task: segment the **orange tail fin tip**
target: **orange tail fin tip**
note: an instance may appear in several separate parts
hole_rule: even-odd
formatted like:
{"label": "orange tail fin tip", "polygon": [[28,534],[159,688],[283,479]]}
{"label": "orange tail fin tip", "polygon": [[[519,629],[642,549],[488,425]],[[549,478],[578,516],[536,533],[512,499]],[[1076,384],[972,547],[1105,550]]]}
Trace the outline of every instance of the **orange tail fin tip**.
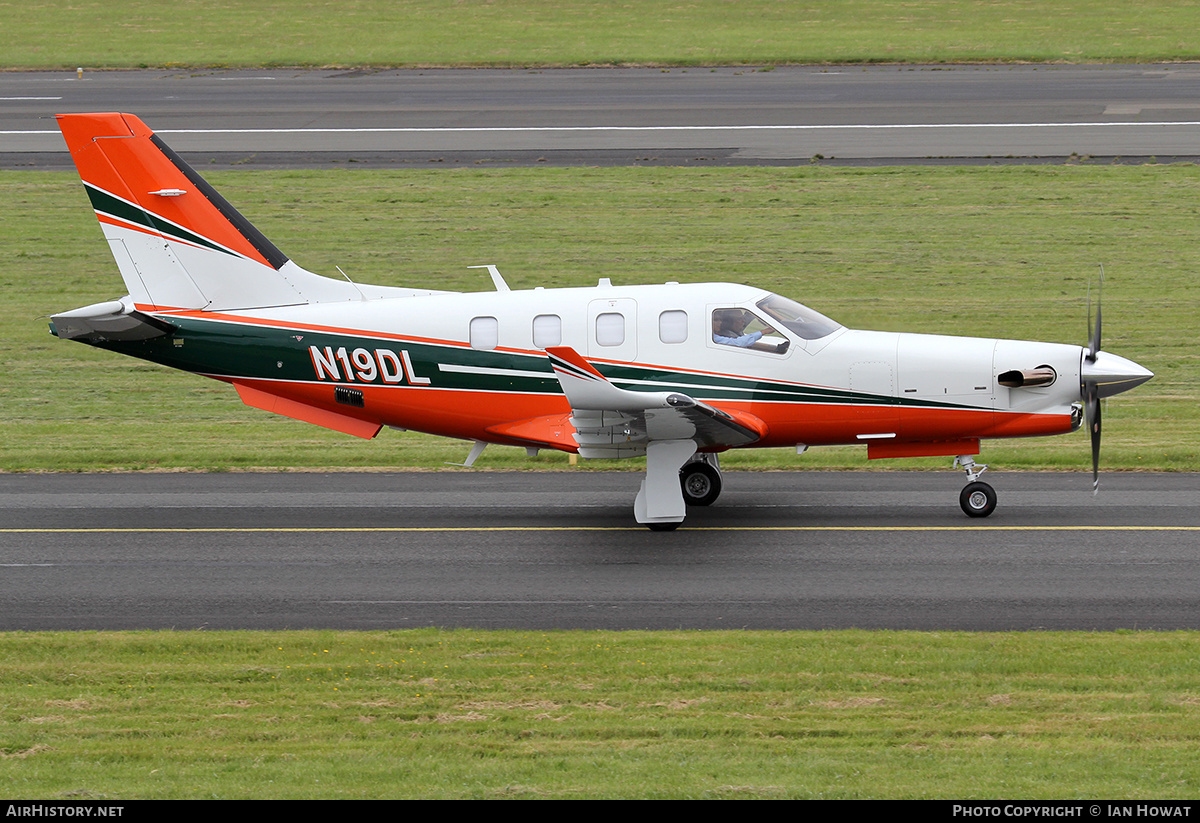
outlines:
{"label": "orange tail fin tip", "polygon": [[122,113],[58,114],[58,122],[135,306],[150,310],[228,310],[365,299],[369,294],[349,283],[319,276],[296,265],[137,117]]}

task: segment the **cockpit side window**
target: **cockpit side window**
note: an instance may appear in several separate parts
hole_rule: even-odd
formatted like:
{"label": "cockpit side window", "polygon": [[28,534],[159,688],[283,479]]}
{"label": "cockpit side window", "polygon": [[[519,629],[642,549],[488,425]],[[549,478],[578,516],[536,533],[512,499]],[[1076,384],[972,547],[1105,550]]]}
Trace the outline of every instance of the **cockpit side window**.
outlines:
{"label": "cockpit side window", "polygon": [[787,351],[791,342],[781,335],[754,312],[740,308],[731,307],[715,309],[712,314],[712,341],[718,344],[781,354]]}

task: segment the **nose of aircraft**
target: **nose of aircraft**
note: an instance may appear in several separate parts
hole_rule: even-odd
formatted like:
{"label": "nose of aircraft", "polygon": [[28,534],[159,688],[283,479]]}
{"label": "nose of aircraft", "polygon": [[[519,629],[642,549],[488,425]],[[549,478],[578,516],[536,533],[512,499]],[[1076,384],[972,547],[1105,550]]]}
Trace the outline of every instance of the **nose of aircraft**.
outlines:
{"label": "nose of aircraft", "polygon": [[1099,350],[1093,360],[1083,356],[1081,364],[1081,381],[1084,385],[1092,384],[1096,386],[1098,397],[1105,398],[1132,389],[1151,379],[1155,374],[1131,360]]}

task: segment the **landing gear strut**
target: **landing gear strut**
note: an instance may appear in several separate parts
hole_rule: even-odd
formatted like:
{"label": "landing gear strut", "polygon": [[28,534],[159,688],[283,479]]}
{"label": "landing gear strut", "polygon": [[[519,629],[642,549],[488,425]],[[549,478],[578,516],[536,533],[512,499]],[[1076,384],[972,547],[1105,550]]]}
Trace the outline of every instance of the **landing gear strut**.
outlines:
{"label": "landing gear strut", "polygon": [[960,455],[955,458],[955,466],[963,468],[967,472],[969,482],[960,493],[959,502],[964,513],[971,517],[987,517],[995,510],[998,500],[997,493],[991,485],[978,480],[981,474],[987,469],[987,465],[978,465],[970,455]]}
{"label": "landing gear strut", "polygon": [[686,508],[679,480],[680,471],[696,452],[696,444],[692,439],[680,440],[661,440],[649,442],[646,449],[647,469],[634,504],[635,520],[654,531],[670,531],[676,529],[685,517]]}

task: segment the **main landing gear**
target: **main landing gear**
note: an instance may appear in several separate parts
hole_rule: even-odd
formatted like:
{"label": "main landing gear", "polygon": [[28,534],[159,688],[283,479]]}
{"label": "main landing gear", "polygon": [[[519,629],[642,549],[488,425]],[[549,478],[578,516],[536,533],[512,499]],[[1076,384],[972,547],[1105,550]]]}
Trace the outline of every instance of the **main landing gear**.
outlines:
{"label": "main landing gear", "polygon": [[989,467],[977,464],[970,455],[960,455],[955,458],[955,467],[961,467],[966,471],[969,481],[960,493],[959,502],[964,513],[971,517],[981,518],[989,516],[995,510],[998,500],[997,493],[991,485],[978,480],[979,476]]}
{"label": "main landing gear", "polygon": [[721,475],[716,454],[700,454],[697,459],[687,463],[680,469],[679,476],[685,503],[690,506],[707,506],[716,501],[722,489]]}
{"label": "main landing gear", "polygon": [[647,472],[635,502],[635,518],[653,531],[671,531],[677,528],[683,520],[687,506],[708,506],[716,500],[721,490],[721,478],[717,456],[713,454],[696,454],[694,441],[689,440],[677,441],[654,441],[647,447]]}

